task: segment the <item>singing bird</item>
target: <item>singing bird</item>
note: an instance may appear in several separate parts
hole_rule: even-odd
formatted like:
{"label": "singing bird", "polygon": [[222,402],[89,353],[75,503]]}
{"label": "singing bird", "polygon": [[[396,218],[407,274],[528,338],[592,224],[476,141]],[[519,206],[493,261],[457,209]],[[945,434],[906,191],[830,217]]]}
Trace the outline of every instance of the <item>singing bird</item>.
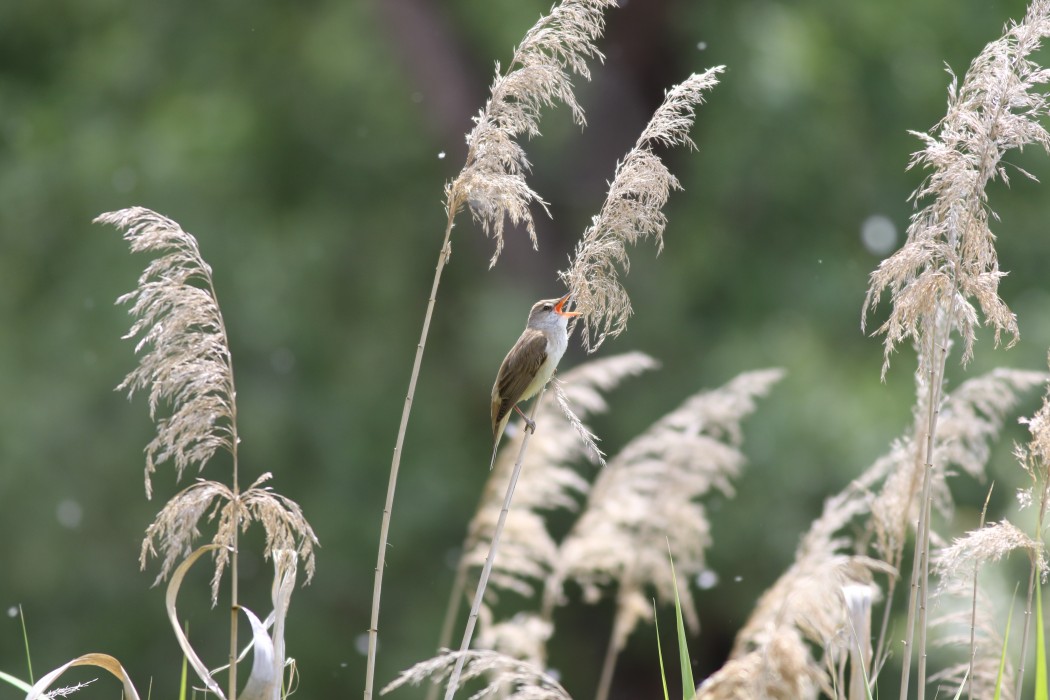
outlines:
{"label": "singing bird", "polygon": [[535,431],[535,423],[523,414],[517,404],[534,396],[551,378],[568,345],[567,325],[569,318],[580,314],[565,310],[570,294],[558,299],[542,300],[533,305],[524,331],[502,362],[491,395],[491,419],[494,445],[490,470],[494,463],[496,452],[502,435],[511,417],[511,409],[516,410],[526,421],[527,429]]}

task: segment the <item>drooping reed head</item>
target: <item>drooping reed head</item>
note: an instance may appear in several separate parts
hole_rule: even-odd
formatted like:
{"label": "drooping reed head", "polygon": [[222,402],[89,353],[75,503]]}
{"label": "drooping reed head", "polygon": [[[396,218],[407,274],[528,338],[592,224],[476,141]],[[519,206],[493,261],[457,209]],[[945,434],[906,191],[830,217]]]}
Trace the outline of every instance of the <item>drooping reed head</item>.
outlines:
{"label": "drooping reed head", "polygon": [[[95,220],[121,228],[133,252],[149,252],[158,256],[147,265],[135,290],[118,298],[118,303],[131,303],[130,313],[135,319],[127,338],[138,337],[139,364],[118,387],[132,393],[148,388],[150,413],[157,425],[157,433],[146,449],[146,491],[151,494],[150,478],[158,464],[173,460],[179,477],[191,464],[201,469],[219,448],[232,454],[235,474],[237,467],[236,395],[230,350],[212,279],[212,270],[202,257],[196,239],[174,221],[147,209],[135,207],[102,215]],[[158,582],[170,574],[178,562],[190,554],[202,520],[215,520],[215,568],[212,580],[212,598],[215,603],[223,573],[236,546],[238,534],[254,520],[262,525],[266,536],[265,559],[281,550],[293,550],[304,563],[308,582],[315,571],[314,548],[319,542],[297,503],[262,485],[271,477],[267,472],[242,492],[234,476],[232,487],[217,481],[200,479],[171,498],[147,529],[140,553],[140,563],[144,568],[150,555],[162,558]]]}
{"label": "drooping reed head", "polygon": [[576,123],[585,124],[584,114],[573,92],[572,73],[589,80],[588,58],[604,58],[595,45],[604,28],[604,10],[617,5],[616,0],[564,0],[530,30],[516,50],[505,74],[498,65],[489,100],[474,120],[476,125],[467,136],[469,150],[464,168],[446,188],[446,205],[451,219],[464,206],[469,207],[473,217],[495,241],[496,247],[489,266],[494,265],[502,249],[504,226],[507,219],[514,225],[524,224],[535,248],[537,244],[534,222],[529,207],[533,201],[546,208],[542,199],[524,180],[531,166],[523,148],[516,140],[521,136],[533,137],[539,134],[539,120],[542,110],[559,102],[568,104]]}
{"label": "drooping reed head", "polygon": [[[138,338],[135,351],[141,355],[139,363],[117,388],[132,394],[149,388],[149,411],[157,426],[157,436],[147,445],[145,479],[147,496],[151,494],[151,476],[159,464],[172,459],[180,477],[188,466],[202,467],[219,448],[233,452],[237,440],[233,418],[234,392],[232,365],[223,319],[215,297],[211,269],[201,256],[196,239],[172,220],[144,208],[134,207],[101,215],[94,220],[120,228],[132,251],[159,255],[143,271],[136,289],[118,298],[117,303],[130,305],[129,313],[136,319],[125,338]],[[163,408],[171,408],[170,416],[157,417]]]}
{"label": "drooping reed head", "polygon": [[[729,662],[702,685],[698,697],[712,700],[729,697],[816,698],[818,687],[834,698],[829,670],[841,665],[853,646],[853,611],[850,604],[866,597],[872,599],[878,594],[872,584],[872,571],[890,571],[882,562],[851,553],[852,540],[842,532],[868,509],[868,494],[863,486],[854,484],[826,501],[822,514],[803,536],[791,566],[760,598],[746,623],[738,633]],[[825,659],[815,659],[809,644],[814,644],[825,653]],[[867,589],[869,596],[859,596],[857,586]]]}
{"label": "drooping reed head", "polygon": [[[705,510],[697,499],[715,489],[731,496],[733,491],[730,480],[738,474],[744,462],[740,422],[756,409],[756,399],[765,395],[784,373],[779,369],[746,372],[721,388],[696,394],[625,446],[597,477],[585,510],[561,546],[558,567],[548,585],[546,606],[561,602],[563,581],[571,579],[583,588],[585,599],[594,602],[601,596],[602,585],[615,581],[619,587],[618,597],[624,609],[617,613],[626,621],[625,635],[652,609],[643,591],[652,586],[663,603],[675,601],[675,588],[667,559],[669,545],[681,577],[695,576],[702,569],[704,553],[710,543],[710,529]],[[698,616],[689,591],[680,591],[683,613],[693,630],[698,627]]]}
{"label": "drooping reed head", "polygon": [[883,376],[888,369],[890,356],[898,343],[911,336],[921,349],[928,346],[942,315],[948,331],[957,331],[963,341],[963,362],[971,359],[980,316],[994,331],[997,344],[1004,333],[1014,342],[1018,336],[1017,320],[997,291],[1004,274],[999,268],[990,221],[995,215],[988,206],[985,188],[996,177],[1008,182],[1004,153],[1035,143],[1050,151],[1050,135],[1040,122],[1047,114],[1046,84],[1050,74],[1028,58],[1050,32],[1050,2],[1037,0],[1031,4],[1024,20],[1007,28],[1002,38],[987,45],[972,63],[961,84],[952,76],[947,114],[931,134],[915,133],[926,145],[914,154],[910,166],[921,165],[931,172],[911,196],[916,203],[929,202],[912,216],[906,243],[872,273],[862,313],[862,328],[885,290],[890,291],[893,306],[888,319],[876,331],[885,335]]}
{"label": "drooping reed head", "polygon": [[472,697],[502,697],[508,700],[573,700],[567,691],[553,678],[532,664],[498,652],[483,651],[444,651],[440,655],[419,663],[399,674],[398,678],[382,689],[382,695],[405,685],[418,685],[428,679],[435,682],[448,678],[459,660],[463,660],[462,682],[466,683],[475,678],[486,678],[487,686]]}
{"label": "drooping reed head", "polygon": [[584,344],[593,353],[608,336],[615,336],[623,331],[632,312],[629,296],[620,281],[620,274],[629,271],[629,258],[626,247],[642,239],[654,239],[659,252],[663,245],[662,236],[667,222],[662,210],[671,190],[680,188],[679,182],[654,151],[656,147],[695,146],[688,133],[693,124],[695,107],[703,102],[704,93],[718,83],[717,75],[725,70],[722,65],[690,77],[670,90],[631,150],[617,166],[606,200],[579,242],[569,269],[558,274],[571,291],[578,311],[583,312]]}

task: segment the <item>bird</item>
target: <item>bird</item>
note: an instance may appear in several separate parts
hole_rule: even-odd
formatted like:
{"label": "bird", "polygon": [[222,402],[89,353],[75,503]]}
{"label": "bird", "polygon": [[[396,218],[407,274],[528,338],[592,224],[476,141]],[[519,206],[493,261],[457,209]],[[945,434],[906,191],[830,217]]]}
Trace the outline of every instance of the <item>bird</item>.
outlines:
{"label": "bird", "polygon": [[553,375],[560,360],[568,346],[568,319],[581,314],[575,311],[567,311],[565,307],[572,293],[559,298],[537,301],[531,308],[525,330],[503,360],[492,389],[491,400],[491,419],[493,438],[493,449],[490,471],[493,465],[500,440],[514,409],[526,420],[526,429],[535,432],[535,423],[524,414],[518,406],[519,402],[529,399],[541,390]]}

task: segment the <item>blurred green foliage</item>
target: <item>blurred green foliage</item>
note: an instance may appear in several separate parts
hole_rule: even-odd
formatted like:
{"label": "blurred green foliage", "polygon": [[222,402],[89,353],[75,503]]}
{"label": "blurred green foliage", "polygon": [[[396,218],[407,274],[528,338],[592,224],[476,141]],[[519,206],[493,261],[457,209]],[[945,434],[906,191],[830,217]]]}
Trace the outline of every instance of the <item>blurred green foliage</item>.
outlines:
{"label": "blurred green foliage", "polygon": [[[443,225],[442,186],[463,163],[464,140],[493,72],[550,0],[427,0],[270,2],[56,0],[0,4],[0,609],[23,604],[37,673],[87,651],[112,652],[156,698],[174,694],[181,662],[150,567],[138,571],[141,532],[177,486],[171,469],[161,469],[153,503],[143,498],[142,449],[152,434],[144,400],[129,402],[111,390],[135,362],[130,344],[120,340],[130,321],[111,301],[132,287],[146,260],[130,256],[116,231],[89,224],[99,212],[139,204],[172,217],[197,236],[211,266],[233,345],[245,478],[273,471],[275,489],[300,503],[322,541],[316,582],[294,595],[287,635],[301,673],[301,697],[352,697],[360,693],[377,537],[390,457]],[[718,666],[757,596],[782,571],[822,501],[875,459],[910,422],[912,354],[900,351],[885,385],[880,383],[881,343],[860,333],[859,312],[869,271],[903,238],[920,173],[904,171],[917,142],[906,130],[927,130],[944,114],[947,62],[959,75],[1008,18],[1022,16],[1025,3],[948,0],[867,2],[633,0],[609,15],[604,64],[578,90],[590,124],[581,134],[562,110],[544,118],[544,137],[527,144],[535,188],[550,202],[554,220],[541,222],[538,254],[514,231],[497,267],[486,269],[492,244],[461,215],[425,358],[395,504],[380,626],[379,683],[433,652],[460,540],[488,473],[488,387],[534,299],[559,293],[555,275],[604,195],[605,184],[667,88],[690,73],[720,63],[729,67],[692,132],[700,151],[668,154],[686,190],[671,197],[665,252],[637,248],[627,282],[636,312],[627,333],[600,352],[647,351],[664,367],[614,393],[611,413],[593,422],[610,453],[692,392],[761,366],[784,366],[789,374],[746,426],[749,465],[734,499],[709,502],[714,541],[709,562],[720,583],[698,595],[704,632],[692,642],[699,679]],[[1020,177],[992,190],[1006,300],[1019,315],[1023,341],[1006,353],[983,337],[969,373],[999,365],[1042,369],[1050,341],[1044,189]],[[611,620],[608,607],[574,605],[559,612],[550,659],[575,697],[592,693]],[[614,698],[652,697],[659,683],[652,631],[635,637],[618,669]],[[203,569],[201,585],[182,594],[195,638],[217,664],[223,659],[227,615],[208,609]],[[247,539],[244,602],[267,611],[270,568]],[[0,616],[0,670],[20,674],[24,666],[19,622]],[[871,216],[885,217],[897,234],[889,250],[866,249],[860,232]],[[992,473],[1006,485],[1019,480],[1018,470],[1001,450]],[[1025,152],[1018,163],[1038,176],[1050,172],[1044,154]],[[1010,488],[997,488],[992,511],[1010,506]],[[979,507],[984,487],[959,480],[961,487]],[[217,459],[207,476],[223,481],[227,464]],[[562,366],[586,359],[576,347]]]}

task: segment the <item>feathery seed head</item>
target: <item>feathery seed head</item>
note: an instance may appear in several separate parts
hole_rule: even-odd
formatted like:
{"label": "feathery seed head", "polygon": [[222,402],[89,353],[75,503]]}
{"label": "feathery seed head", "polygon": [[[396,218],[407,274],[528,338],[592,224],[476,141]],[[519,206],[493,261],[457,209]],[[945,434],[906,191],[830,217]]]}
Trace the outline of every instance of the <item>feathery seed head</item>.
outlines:
{"label": "feathery seed head", "polygon": [[[211,268],[203,261],[196,239],[175,222],[147,209],[135,207],[101,215],[94,220],[121,228],[133,252],[148,252],[160,255],[146,267],[135,290],[118,298],[118,303],[131,305],[129,313],[136,319],[125,338],[138,338],[135,351],[141,355],[139,364],[117,388],[132,394],[148,388],[150,414],[157,424],[157,436],[147,445],[145,479],[147,496],[151,494],[151,476],[158,464],[173,460],[179,477],[191,464],[201,469],[218,448],[233,451],[236,439],[232,364],[223,319],[215,297]],[[162,406],[170,408],[170,416],[157,418]]]}
{"label": "feathery seed head", "polygon": [[464,206],[468,206],[473,217],[497,245],[489,266],[494,265],[502,249],[505,222],[508,218],[512,225],[524,224],[535,249],[537,245],[535,227],[529,205],[536,201],[546,210],[546,204],[524,179],[531,166],[524,151],[515,139],[523,135],[531,137],[539,134],[538,124],[542,110],[559,102],[568,105],[576,122],[582,126],[586,121],[573,92],[571,73],[590,79],[586,61],[590,58],[605,59],[595,45],[604,29],[604,10],[617,5],[616,0],[564,0],[530,30],[516,50],[505,74],[497,63],[489,100],[474,120],[476,125],[467,136],[468,152],[466,164],[457,177],[446,186],[446,207],[451,218]]}
{"label": "feathery seed head", "polygon": [[569,269],[558,274],[571,290],[584,324],[584,345],[593,353],[607,337],[622,333],[632,312],[629,296],[620,281],[620,269],[625,275],[630,269],[626,246],[642,239],[654,239],[659,252],[663,246],[662,235],[667,222],[662,210],[672,189],[681,189],[678,181],[654,152],[654,147],[695,146],[688,133],[693,124],[696,106],[702,103],[704,93],[718,83],[717,75],[725,70],[722,65],[690,77],[670,90],[632,149],[618,165],[605,202],[579,242]]}
{"label": "feathery seed head", "polygon": [[1019,335],[1015,317],[998,293],[999,280],[1007,273],[1000,271],[989,221],[995,214],[989,209],[985,187],[997,177],[1009,182],[1003,158],[1008,151],[1035,143],[1050,151],[1050,136],[1040,121],[1048,112],[1045,88],[1050,74],[1028,58],[1050,32],[1050,1],[1035,0],[1023,21],[1008,27],[1001,39],[990,43],[972,63],[961,85],[952,78],[947,114],[931,134],[916,134],[926,145],[914,154],[908,167],[923,166],[932,171],[911,197],[915,202],[930,202],[912,216],[906,243],[873,271],[862,311],[862,330],[884,291],[889,290],[893,304],[889,317],[875,332],[885,335],[883,377],[888,369],[890,355],[898,343],[911,336],[921,346],[932,337],[943,313],[951,331],[958,331],[963,341],[963,363],[971,358],[980,316],[994,331],[997,345],[1005,333],[1013,344]]}
{"label": "feathery seed head", "polygon": [[[780,369],[746,372],[719,389],[698,393],[628,444],[597,477],[584,512],[562,544],[557,566],[545,592],[548,606],[561,601],[563,581],[571,578],[584,589],[585,600],[595,601],[604,585],[616,580],[621,610],[636,596],[649,608],[642,590],[651,585],[662,602],[669,604],[675,600],[675,588],[666,558],[669,545],[681,578],[689,578],[703,569],[704,552],[711,542],[706,512],[697,499],[715,489],[732,496],[730,480],[738,474],[743,464],[740,422],[756,408],[755,399],[766,394],[784,374]],[[680,597],[684,615],[693,629],[700,624],[690,592],[683,590]],[[641,616],[631,613],[631,630]]]}

